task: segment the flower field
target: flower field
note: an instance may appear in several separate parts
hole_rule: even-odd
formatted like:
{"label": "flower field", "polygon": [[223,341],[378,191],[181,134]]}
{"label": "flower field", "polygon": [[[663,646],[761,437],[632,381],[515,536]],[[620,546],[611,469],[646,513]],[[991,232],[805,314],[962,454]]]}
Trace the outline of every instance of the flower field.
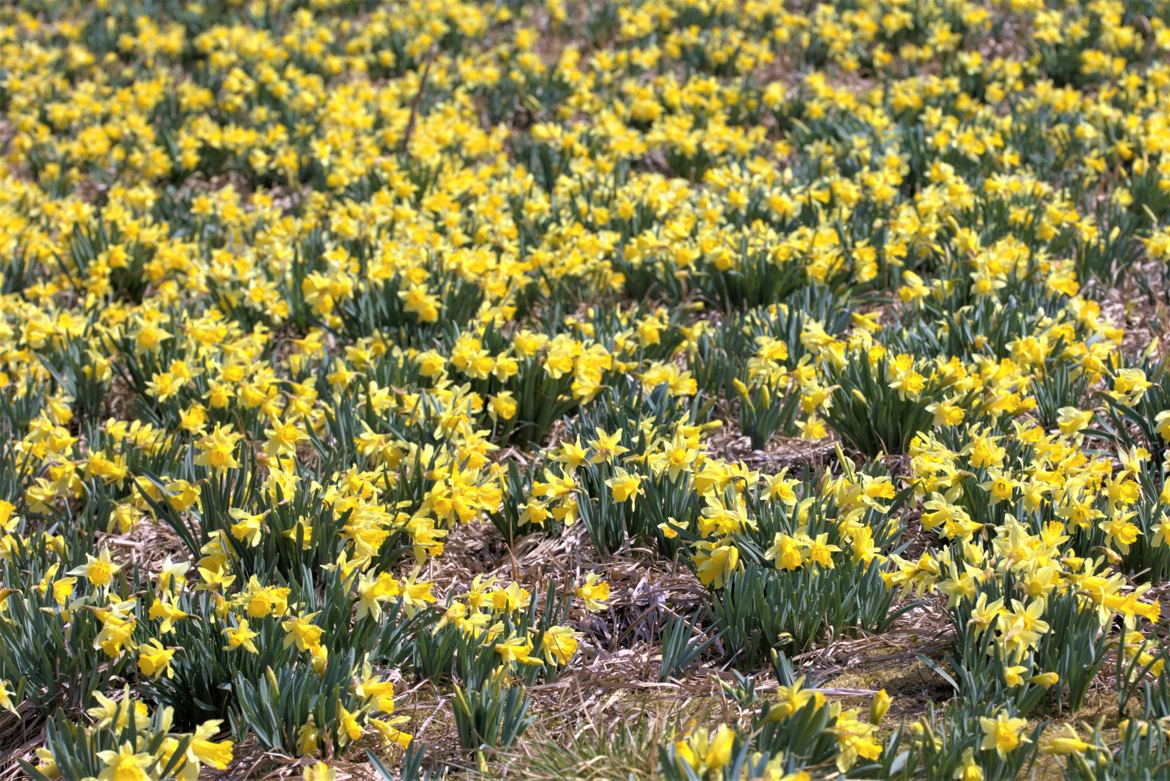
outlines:
{"label": "flower field", "polygon": [[11,0],[0,16],[0,781],[193,779],[567,779],[692,781],[1170,779],[1170,458],[1170,81],[1170,0],[1069,0]]}

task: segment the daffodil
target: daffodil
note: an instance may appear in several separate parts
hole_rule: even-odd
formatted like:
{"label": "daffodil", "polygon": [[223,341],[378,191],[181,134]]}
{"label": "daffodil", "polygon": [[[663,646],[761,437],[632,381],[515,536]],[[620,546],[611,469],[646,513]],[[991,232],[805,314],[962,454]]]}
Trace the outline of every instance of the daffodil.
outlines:
{"label": "daffodil", "polygon": [[1000,759],[1004,759],[1023,744],[1031,742],[1030,738],[1022,733],[1028,724],[1025,719],[1013,717],[1003,710],[992,717],[980,717],[979,721],[983,736],[980,746],[981,750],[994,750]]}

